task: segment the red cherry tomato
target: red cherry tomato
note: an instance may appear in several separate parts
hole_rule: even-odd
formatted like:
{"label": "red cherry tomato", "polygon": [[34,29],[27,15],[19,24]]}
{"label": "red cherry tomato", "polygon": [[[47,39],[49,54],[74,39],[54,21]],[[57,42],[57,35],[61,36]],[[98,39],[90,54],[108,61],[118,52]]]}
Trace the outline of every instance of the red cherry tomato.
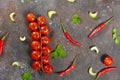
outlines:
{"label": "red cherry tomato", "polygon": [[106,66],[110,66],[113,62],[113,60],[111,56],[106,56],[105,58],[104,56],[103,62]]}
{"label": "red cherry tomato", "polygon": [[42,36],[41,40],[42,38],[42,44],[44,45],[48,45],[50,42],[50,37],[46,36]]}
{"label": "red cherry tomato", "polygon": [[35,31],[38,30],[38,24],[35,22],[31,22],[31,24],[30,22],[28,26],[31,31]]}
{"label": "red cherry tomato", "polygon": [[48,64],[50,61],[50,57],[48,55],[44,55],[43,54],[42,59],[43,64]]}
{"label": "red cherry tomato", "polygon": [[33,50],[40,50],[40,46],[41,46],[39,41],[32,41],[31,46]]}
{"label": "red cherry tomato", "polygon": [[43,66],[44,70],[45,73],[48,74],[52,74],[54,70],[52,65],[48,64],[47,64]]}
{"label": "red cherry tomato", "polygon": [[39,16],[37,19],[38,24],[41,26],[47,25],[46,24],[46,18],[43,16]]}
{"label": "red cherry tomato", "polygon": [[42,49],[42,53],[45,54],[50,54],[51,52],[51,48],[48,46],[43,46]]}
{"label": "red cherry tomato", "polygon": [[26,16],[26,19],[30,22],[32,22],[36,20],[36,18],[35,14],[30,12],[30,14],[29,12]]}
{"label": "red cherry tomato", "polygon": [[40,52],[38,51],[32,51],[31,56],[32,59],[35,60],[39,60],[41,56]]}
{"label": "red cherry tomato", "polygon": [[42,66],[42,63],[39,61],[34,61],[32,64],[32,68],[35,70],[41,70]]}
{"label": "red cherry tomato", "polygon": [[41,26],[40,30],[41,28],[41,34],[44,34],[42,35],[47,34],[50,32],[50,28],[49,27],[45,25],[46,26]]}
{"label": "red cherry tomato", "polygon": [[31,33],[31,36],[33,40],[39,40],[40,38],[40,32],[36,31],[35,31]]}

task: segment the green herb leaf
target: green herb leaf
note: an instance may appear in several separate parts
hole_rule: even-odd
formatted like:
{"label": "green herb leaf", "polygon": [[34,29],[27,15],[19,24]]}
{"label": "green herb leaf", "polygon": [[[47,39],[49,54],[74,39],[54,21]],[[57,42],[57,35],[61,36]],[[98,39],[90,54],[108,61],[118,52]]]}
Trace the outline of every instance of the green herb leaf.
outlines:
{"label": "green herb leaf", "polygon": [[72,21],[73,24],[77,24],[76,23],[80,24],[81,23],[81,19],[80,19],[78,14],[73,14]]}
{"label": "green herb leaf", "polygon": [[57,52],[55,51],[51,53],[51,58],[54,59],[58,57],[59,56]]}
{"label": "green herb leaf", "polygon": [[66,57],[66,51],[61,49],[58,53],[59,57],[63,57],[62,58]]}
{"label": "green herb leaf", "polygon": [[22,80],[30,80],[32,74],[30,73],[32,72],[26,72],[22,74]]}
{"label": "green herb leaf", "polygon": [[112,34],[116,34],[115,33],[117,34],[118,32],[118,28],[116,27],[114,27],[112,31]]}
{"label": "green herb leaf", "polygon": [[115,40],[115,44],[118,44],[116,45],[120,44],[120,36],[117,36]]}
{"label": "green herb leaf", "polygon": [[62,44],[58,44],[56,48],[54,49],[57,50],[57,51],[61,49],[62,49]]}
{"label": "green herb leaf", "polygon": [[113,33],[115,34],[112,34],[112,38],[115,39],[116,39],[117,35],[117,33]]}
{"label": "green herb leaf", "polygon": [[62,49],[62,44],[58,44],[54,50],[53,50],[51,54],[51,58],[54,59],[58,57],[62,57],[60,58],[66,57],[66,51]]}
{"label": "green herb leaf", "polygon": [[112,29],[112,38],[115,39],[117,37],[118,29],[119,28],[115,27]]}

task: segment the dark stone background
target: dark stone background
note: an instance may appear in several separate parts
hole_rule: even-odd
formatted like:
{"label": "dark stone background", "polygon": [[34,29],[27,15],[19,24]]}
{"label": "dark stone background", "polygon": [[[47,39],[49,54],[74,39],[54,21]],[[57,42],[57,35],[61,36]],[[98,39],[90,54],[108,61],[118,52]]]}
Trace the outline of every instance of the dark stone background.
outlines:
{"label": "dark stone background", "polygon": [[[60,77],[56,74],[48,75],[46,76],[47,80],[92,80],[95,78],[94,77],[88,74],[88,69],[91,65],[96,73],[97,72],[101,69],[106,67],[101,61],[100,59],[103,54],[107,54],[113,57],[114,61],[114,63],[110,66],[117,66],[118,68],[117,70],[111,71],[103,75],[99,80],[120,80],[120,49],[120,45],[115,45],[111,35],[112,28],[116,26],[120,29],[119,27],[120,25],[120,0],[78,0],[74,3],[70,3],[65,0],[34,0],[29,3],[27,2],[20,2],[23,0],[0,0],[0,36],[2,36],[5,32],[9,31],[10,33],[5,42],[4,51],[3,49],[3,54],[0,58],[0,80],[22,80],[21,78],[21,74],[27,71],[29,71],[33,73],[31,80],[44,80],[43,75],[42,73],[36,72],[32,69],[30,65],[32,61],[29,55],[31,51],[31,49],[29,45],[32,40],[31,41],[30,33],[31,33],[27,26],[28,22],[26,21],[25,17],[28,12],[33,12],[37,15],[43,15],[47,18],[47,22],[50,27],[51,31],[49,35],[51,38],[51,45],[50,43],[51,48],[55,48],[55,46],[59,43],[63,44],[63,48],[67,51],[67,57],[62,59],[60,58],[54,59],[56,60],[51,60],[51,63],[54,67],[55,71],[58,71],[63,70],[69,65],[76,53],[80,54],[80,55],[77,61],[75,69],[66,75],[62,77]],[[60,16],[71,36],[77,41],[81,41],[84,45],[81,47],[76,46],[72,44],[67,40],[63,34],[59,21]],[[95,28],[98,24],[107,19],[114,15],[114,19],[103,29],[98,33],[91,39],[88,39],[87,36],[93,28]],[[74,13],[78,13],[81,19],[82,19],[82,23],[80,25],[76,24],[74,26],[71,22],[71,18]],[[88,11],[97,11],[100,13],[99,14],[96,20],[92,19],[88,16]],[[57,13],[52,19],[49,19],[47,15],[47,11],[50,9],[54,9]],[[101,52],[97,55],[96,53],[90,51],[89,47],[92,45],[97,45],[100,51]],[[10,21],[9,14],[15,10],[16,14],[15,18],[16,22],[14,23]],[[14,67],[10,64],[14,61],[19,61],[21,65],[21,67]],[[24,42],[19,41],[19,36],[26,36],[27,38],[28,39]],[[119,33],[120,35],[120,30]]]}

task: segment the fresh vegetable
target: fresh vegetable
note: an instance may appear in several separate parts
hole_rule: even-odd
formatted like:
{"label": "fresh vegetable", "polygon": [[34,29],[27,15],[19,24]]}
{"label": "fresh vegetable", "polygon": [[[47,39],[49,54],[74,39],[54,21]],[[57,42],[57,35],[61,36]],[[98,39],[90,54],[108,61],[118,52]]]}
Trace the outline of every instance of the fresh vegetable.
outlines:
{"label": "fresh vegetable", "polygon": [[116,27],[115,26],[112,30],[112,35],[113,39],[116,39],[118,32],[118,28]]}
{"label": "fresh vegetable", "polygon": [[49,64],[50,62],[50,57],[48,55],[44,55],[43,54],[42,59],[43,64]]}
{"label": "fresh vegetable", "polygon": [[56,11],[54,10],[49,10],[48,13],[47,13],[49,18],[51,19],[54,14],[56,14]]}
{"label": "fresh vegetable", "polygon": [[45,54],[51,54],[51,48],[48,46],[43,46],[42,49],[42,53]]}
{"label": "fresh vegetable", "polygon": [[98,55],[99,51],[99,50],[97,46],[91,46],[90,49],[91,51],[95,51]]}
{"label": "fresh vegetable", "polygon": [[116,36],[115,43],[115,44],[119,45],[120,43],[120,36]]}
{"label": "fresh vegetable", "polygon": [[19,67],[20,65],[21,64],[17,61],[13,61],[15,62],[12,62],[12,66],[16,66]]}
{"label": "fresh vegetable", "polygon": [[9,33],[8,31],[1,39],[0,42],[0,57],[2,54],[3,50],[4,42],[6,38]]}
{"label": "fresh vegetable", "polygon": [[35,70],[41,70],[42,66],[42,63],[39,61],[34,61],[32,64],[32,68]]}
{"label": "fresh vegetable", "polygon": [[15,12],[11,12],[9,15],[11,21],[14,22],[15,22],[15,21],[14,17],[16,13]]}
{"label": "fresh vegetable", "polygon": [[107,56],[104,57],[103,62],[106,66],[110,66],[113,62],[113,58],[112,57],[107,55]]}
{"label": "fresh vegetable", "polygon": [[97,19],[98,13],[97,11],[93,12],[89,11],[88,14],[90,17],[91,18],[95,19],[96,17]]}
{"label": "fresh vegetable", "polygon": [[72,3],[76,1],[74,0],[67,0],[67,1]]}
{"label": "fresh vegetable", "polygon": [[35,40],[39,40],[40,38],[40,32],[38,31],[33,31],[31,34],[32,39]]}
{"label": "fresh vegetable", "polygon": [[74,69],[75,68],[75,64],[78,57],[78,53],[74,58],[70,66],[66,69],[62,71],[56,73],[60,76],[62,76],[68,73]]}
{"label": "fresh vegetable", "polygon": [[43,16],[39,16],[37,19],[37,23],[41,26],[47,25],[46,24],[46,18]]}
{"label": "fresh vegetable", "polygon": [[53,50],[51,54],[51,58],[54,59],[58,57],[62,57],[62,58],[66,57],[66,51],[62,49],[62,44],[58,44],[54,50]]}
{"label": "fresh vegetable", "polygon": [[31,46],[33,50],[40,50],[40,46],[41,48],[40,43],[39,41],[38,41],[32,41]]}
{"label": "fresh vegetable", "polygon": [[44,45],[48,45],[50,42],[50,37],[46,36],[42,36],[41,41],[42,39],[42,44]]}
{"label": "fresh vegetable", "polygon": [[107,72],[109,72],[109,71],[117,69],[117,67],[108,67],[106,68],[105,68],[101,70],[97,73],[96,78],[93,80],[96,80],[101,76]]}
{"label": "fresh vegetable", "polygon": [[31,24],[30,22],[28,26],[31,31],[37,31],[38,29],[38,24],[35,22],[31,22]]}
{"label": "fresh vegetable", "polygon": [[81,23],[81,19],[80,19],[78,14],[73,14],[72,19],[72,23],[74,24],[78,23],[79,25]]}
{"label": "fresh vegetable", "polygon": [[50,28],[46,25],[44,26],[42,26],[40,27],[41,33],[42,34],[44,35],[49,33],[50,32]]}
{"label": "fresh vegetable", "polygon": [[31,58],[34,60],[40,60],[41,55],[40,51],[32,51],[31,54]]}
{"label": "fresh vegetable", "polygon": [[94,72],[93,73],[93,68],[91,67],[89,67],[88,71],[90,75],[95,76],[98,74]]}
{"label": "fresh vegetable", "polygon": [[25,36],[21,36],[19,37],[20,41],[25,41],[26,39],[26,37]]}
{"label": "fresh vegetable", "polygon": [[48,64],[46,64],[45,66],[44,64],[44,68],[43,66],[45,74],[52,74],[54,71],[54,69],[52,65]]}
{"label": "fresh vegetable", "polygon": [[61,26],[63,30],[65,37],[73,44],[80,46],[83,45],[81,43],[76,41],[73,39],[72,38],[68,32],[67,32],[65,27],[61,20],[60,19]]}
{"label": "fresh vegetable", "polygon": [[32,73],[30,72],[24,72],[22,75],[22,80],[30,80],[32,75]]}
{"label": "fresh vegetable", "polygon": [[26,17],[27,21],[32,22],[36,20],[36,17],[34,13],[31,12],[27,14]]}
{"label": "fresh vegetable", "polygon": [[88,36],[88,38],[91,38],[93,36],[102,29],[112,20],[113,16],[107,20],[99,25],[94,29],[92,31]]}
{"label": "fresh vegetable", "polygon": [[116,27],[114,27],[112,31],[112,37],[114,40],[115,44],[119,45],[120,43],[120,35],[118,35],[118,28]]}

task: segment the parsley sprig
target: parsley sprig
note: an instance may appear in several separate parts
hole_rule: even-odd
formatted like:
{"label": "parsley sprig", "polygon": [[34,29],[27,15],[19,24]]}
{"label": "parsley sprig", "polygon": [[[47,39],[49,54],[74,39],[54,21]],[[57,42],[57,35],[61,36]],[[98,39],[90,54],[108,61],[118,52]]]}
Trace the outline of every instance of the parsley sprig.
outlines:
{"label": "parsley sprig", "polygon": [[116,27],[115,26],[112,30],[112,37],[114,40],[116,45],[117,43],[117,45],[120,44],[120,35],[118,35],[118,28]]}
{"label": "parsley sprig", "polygon": [[80,24],[81,22],[81,20],[78,14],[73,14],[72,19],[72,23],[74,24],[78,24],[76,23]]}
{"label": "parsley sprig", "polygon": [[22,75],[22,80],[30,80],[30,79],[32,75],[32,73],[30,72],[24,72]]}
{"label": "parsley sprig", "polygon": [[54,50],[53,50],[51,54],[51,58],[54,59],[58,57],[64,58],[65,56],[66,58],[66,51],[62,49],[62,44],[58,44]]}

